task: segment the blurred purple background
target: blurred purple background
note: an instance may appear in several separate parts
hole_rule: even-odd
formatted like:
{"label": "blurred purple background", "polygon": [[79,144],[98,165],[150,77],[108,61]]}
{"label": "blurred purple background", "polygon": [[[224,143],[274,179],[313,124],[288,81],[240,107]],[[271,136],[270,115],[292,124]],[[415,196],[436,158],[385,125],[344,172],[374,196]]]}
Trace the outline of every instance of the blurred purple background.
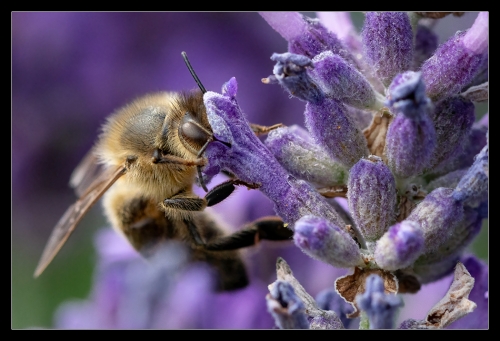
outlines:
{"label": "blurred purple background", "polygon": [[[161,90],[181,91],[197,87],[184,63],[180,53],[186,51],[193,66],[206,89],[219,92],[223,83],[235,76],[238,82],[238,102],[251,122],[268,125],[280,122],[287,125],[302,124],[304,104],[296,99],[290,99],[279,86],[263,85],[260,80],[272,73],[273,63],[270,59],[271,53],[287,51],[287,43],[256,13],[133,13],[13,12],[12,17],[12,305],[12,328],[51,327],[54,309],[67,298],[86,297],[90,287],[94,258],[92,236],[97,229],[107,225],[101,214],[100,205],[96,205],[82,222],[67,244],[42,276],[34,281],[32,274],[50,232],[67,207],[76,199],[68,184],[71,172],[95,141],[99,127],[113,110],[146,93]],[[291,265],[297,278],[306,281],[313,269],[295,268],[292,264],[316,264],[325,275],[322,279],[310,280],[308,289],[313,296],[330,283],[342,272],[310,259],[296,248],[264,244],[265,253],[250,251],[252,263],[251,271],[267,285],[275,279],[276,256],[283,256]],[[258,190],[248,194],[243,188],[216,208],[234,230],[253,219],[274,213],[270,203]],[[439,25],[446,29],[446,20],[453,22],[453,32],[442,32],[446,38],[457,29],[470,27],[476,15],[471,13],[459,18],[445,18]]]}

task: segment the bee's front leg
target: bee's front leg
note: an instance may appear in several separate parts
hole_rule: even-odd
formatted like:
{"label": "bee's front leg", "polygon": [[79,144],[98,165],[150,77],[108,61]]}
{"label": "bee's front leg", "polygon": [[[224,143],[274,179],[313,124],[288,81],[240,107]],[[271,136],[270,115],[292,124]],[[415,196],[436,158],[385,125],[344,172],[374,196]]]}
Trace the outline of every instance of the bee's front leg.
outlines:
{"label": "bee's front leg", "polygon": [[205,199],[209,207],[219,203],[227,198],[234,190],[236,186],[241,185],[245,186],[250,189],[256,189],[260,187],[260,184],[254,183],[248,183],[238,179],[230,179],[224,182],[223,182],[216,186],[212,189],[205,195]]}
{"label": "bee's front leg", "polygon": [[164,200],[161,205],[166,211],[170,210],[174,210],[189,211],[189,212],[196,211],[201,211],[207,207],[207,199],[199,197],[193,193],[183,192],[176,194],[170,198]]}

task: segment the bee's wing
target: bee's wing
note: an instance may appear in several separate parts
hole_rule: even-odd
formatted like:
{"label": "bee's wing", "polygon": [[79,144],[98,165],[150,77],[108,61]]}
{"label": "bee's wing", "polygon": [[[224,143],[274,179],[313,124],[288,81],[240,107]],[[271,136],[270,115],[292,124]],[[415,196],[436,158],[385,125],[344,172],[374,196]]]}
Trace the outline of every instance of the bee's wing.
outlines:
{"label": "bee's wing", "polygon": [[70,206],[61,218],[53,230],[45,248],[34,274],[34,277],[38,277],[50,263],[69,237],[88,210],[96,203],[112,184],[126,172],[126,166],[119,166],[102,172],[90,185],[74,204]]}
{"label": "bee's wing", "polygon": [[77,196],[81,197],[91,185],[92,185],[96,178],[100,177],[104,171],[104,167],[99,163],[93,149],[87,153],[87,154],[80,162],[71,175],[69,184],[76,192]]}

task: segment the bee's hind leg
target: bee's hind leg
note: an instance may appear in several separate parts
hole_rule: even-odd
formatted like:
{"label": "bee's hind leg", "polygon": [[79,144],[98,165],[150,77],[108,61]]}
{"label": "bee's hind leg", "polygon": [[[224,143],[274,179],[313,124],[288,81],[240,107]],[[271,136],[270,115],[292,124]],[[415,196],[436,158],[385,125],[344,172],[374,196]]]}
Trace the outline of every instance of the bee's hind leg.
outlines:
{"label": "bee's hind leg", "polygon": [[221,183],[210,190],[205,196],[207,202],[207,206],[212,206],[219,203],[228,197],[234,190],[236,186],[241,185],[245,186],[250,189],[256,189],[260,187],[260,184],[254,183],[248,183],[238,179],[230,179]]}
{"label": "bee's hind leg", "polygon": [[283,241],[292,239],[293,231],[286,227],[286,225],[278,216],[270,216],[261,218],[247,225],[242,229],[230,235],[218,238],[218,239],[205,245],[206,250],[219,251],[234,250],[250,246],[255,245],[261,240]]}

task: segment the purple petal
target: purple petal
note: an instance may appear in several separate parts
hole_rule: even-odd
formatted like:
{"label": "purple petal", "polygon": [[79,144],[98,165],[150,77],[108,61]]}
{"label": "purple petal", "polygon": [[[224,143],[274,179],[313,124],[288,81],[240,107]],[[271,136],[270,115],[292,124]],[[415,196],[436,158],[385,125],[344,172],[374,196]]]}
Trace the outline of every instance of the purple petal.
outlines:
{"label": "purple petal", "polygon": [[395,179],[388,167],[384,163],[381,158],[372,155],[366,159],[362,159],[355,164],[350,170],[348,184],[348,199],[350,212],[356,224],[367,241],[375,241],[384,234],[395,219],[395,213],[397,196]]}
{"label": "purple petal", "polygon": [[350,167],[363,157],[367,157],[369,154],[365,137],[356,125],[354,121],[348,114],[343,104],[333,99],[326,98],[321,102],[317,104],[309,102],[306,104],[305,117],[305,124],[317,144],[321,145],[330,156],[337,160],[347,167]]}
{"label": "purple petal", "polygon": [[319,308],[323,310],[330,310],[335,312],[340,318],[342,323],[347,330],[353,321],[353,319],[347,317],[347,314],[351,314],[353,312],[353,308],[351,304],[347,303],[337,292],[334,288],[330,289],[325,289],[319,293],[315,298]]}
{"label": "purple petal", "polygon": [[309,324],[305,312],[305,305],[296,294],[292,286],[287,281],[277,280],[271,288],[270,294],[266,296],[267,303],[269,311],[274,318],[277,326],[281,329],[309,329]]}
{"label": "purple petal", "polygon": [[324,219],[312,216],[304,216],[296,222],[295,227],[294,240],[296,245],[300,247],[304,252],[313,258],[323,261],[337,267],[349,267],[363,265],[363,260],[358,245],[345,229],[338,227]]}
{"label": "purple petal", "polygon": [[320,102],[324,97],[325,95],[321,89],[309,75],[306,71],[306,67],[311,68],[313,65],[311,60],[306,56],[290,53],[277,54],[275,52],[271,57],[272,60],[276,62],[273,71],[274,76],[271,76],[264,80],[265,83],[272,83],[277,82],[291,94],[289,95],[296,97],[301,100],[314,103]]}
{"label": "purple petal", "polygon": [[340,12],[336,11],[334,12],[318,12],[316,13],[321,22],[327,29],[336,34],[339,39],[343,40],[351,34],[351,33],[357,31],[352,21],[350,12]]}
{"label": "purple petal", "polygon": [[487,144],[477,156],[473,164],[457,185],[453,193],[455,200],[461,201],[463,204],[472,207],[476,207],[488,200],[489,169],[489,149]]}
{"label": "purple petal", "polygon": [[377,75],[385,86],[388,86],[396,75],[410,68],[413,56],[413,33],[409,18],[406,12],[368,12],[365,16],[364,25],[362,31],[362,40],[364,47],[364,53],[366,58],[371,64]]}
{"label": "purple petal", "polygon": [[375,260],[382,269],[392,271],[410,266],[420,256],[424,249],[424,241],[423,234],[418,223],[410,221],[403,221],[394,225],[378,240],[374,254]]}
{"label": "purple petal", "polygon": [[432,157],[431,164],[433,166],[448,158],[459,145],[463,145],[473,126],[475,118],[475,109],[473,103],[458,96],[454,96],[437,104],[435,109],[431,115],[434,125],[436,133],[436,147]]}
{"label": "purple petal", "polygon": [[472,128],[470,131],[463,144],[459,144],[450,154],[450,155],[432,169],[432,173],[436,175],[442,175],[458,169],[468,168],[472,166],[475,156],[481,151],[483,147],[487,145],[488,117],[487,113],[481,120],[473,124]]}
{"label": "purple petal", "polygon": [[[212,126],[216,138],[223,141],[224,137],[231,138],[231,148],[217,141],[209,144],[205,154],[209,162],[206,167],[211,173],[215,170],[228,170],[243,181],[260,185],[259,189],[275,203],[275,210],[293,229],[293,223],[304,215],[310,214],[322,217],[341,225],[343,221],[339,215],[314,188],[308,184],[289,175],[272,154],[257,137],[250,127],[236,101],[234,90],[230,96],[217,94],[209,91],[203,95],[209,121]],[[233,77],[229,82],[231,88],[236,89],[236,81]],[[225,124],[217,124],[221,120]]]}
{"label": "purple petal", "polygon": [[427,87],[427,93],[429,97],[436,101],[446,98],[459,93],[462,88],[471,82],[481,69],[487,47],[488,33],[487,13],[479,13],[477,20],[467,32],[459,32],[439,47],[432,57],[423,64],[421,69],[425,83]]}
{"label": "purple petal", "polygon": [[311,77],[321,88],[328,97],[338,100],[348,105],[362,109],[371,109],[375,110],[380,109],[383,105],[382,101],[377,101],[376,93],[364,75],[338,55],[334,54],[330,51],[325,51],[313,58],[314,69],[309,71]]}
{"label": "purple petal", "polygon": [[385,153],[387,157],[387,162],[389,167],[397,177],[404,178],[419,175],[428,167],[436,145],[436,134],[433,123],[429,116],[430,104],[429,100],[425,95],[425,87],[419,73],[407,72],[396,78],[389,88],[389,99],[388,104],[392,112],[395,116],[389,127],[386,138]]}
{"label": "purple petal", "polygon": [[432,56],[438,46],[438,38],[437,34],[427,27],[423,25],[418,25],[416,34],[415,39],[415,47],[413,59],[413,70],[419,70],[423,62]]}
{"label": "purple petal", "polygon": [[[310,136],[306,130],[295,125],[288,127],[279,128],[270,132],[265,140],[265,144],[284,168],[293,175],[300,179],[306,180],[317,185],[324,186],[333,186],[347,183],[348,172],[345,167],[339,163],[334,161],[322,148],[312,142]],[[307,140],[300,136],[306,134]]]}
{"label": "purple petal", "polygon": [[424,235],[425,245],[425,252],[429,252],[435,250],[447,240],[454,229],[458,225],[464,220],[464,210],[462,204],[456,201],[452,196],[453,190],[446,188],[437,188],[426,196],[424,200],[417,205],[417,206],[407,218],[407,220],[418,222],[422,229]]}
{"label": "purple petal", "polygon": [[392,329],[394,326],[396,315],[399,308],[403,306],[403,302],[400,297],[393,294],[388,294],[384,293],[384,287],[383,280],[377,275],[372,274],[366,278],[366,289],[364,293],[357,296],[356,301],[360,308],[367,314],[370,325],[370,329]]}
{"label": "purple petal", "polygon": [[280,35],[288,41],[298,37],[305,31],[307,25],[303,18],[301,14],[297,12],[259,12],[259,13],[273,29],[277,31]]}

